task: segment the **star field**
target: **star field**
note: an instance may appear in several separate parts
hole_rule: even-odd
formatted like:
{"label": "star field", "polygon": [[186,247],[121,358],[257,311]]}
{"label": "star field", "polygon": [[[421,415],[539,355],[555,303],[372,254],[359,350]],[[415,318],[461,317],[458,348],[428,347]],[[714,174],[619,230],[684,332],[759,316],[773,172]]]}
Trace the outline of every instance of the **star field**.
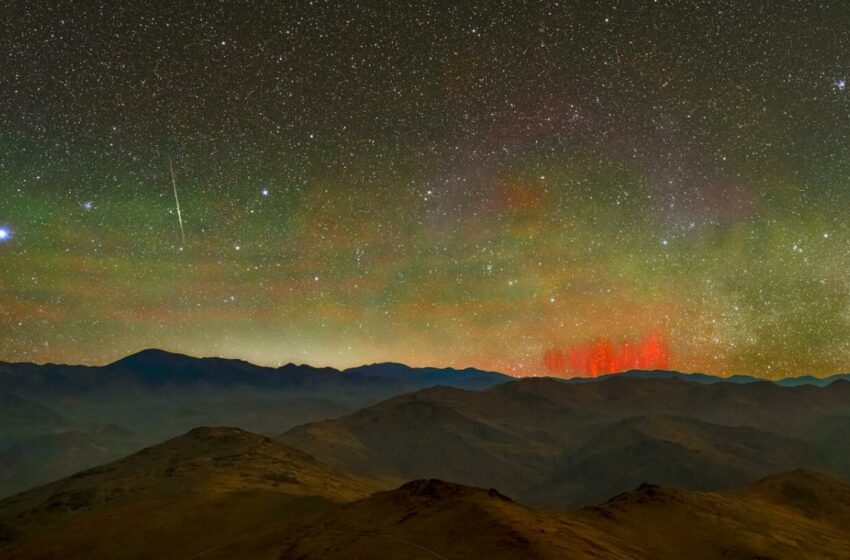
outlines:
{"label": "star field", "polygon": [[[680,370],[779,376],[843,372],[850,368],[850,142],[850,50],[849,7],[842,2],[658,1],[423,3],[419,2],[15,3],[0,24],[0,360],[103,363],[144,347],[238,357],[265,364],[296,362],[340,366],[379,361],[489,368],[516,374],[547,374],[547,358],[603,343],[624,348],[640,340],[663,340],[670,367]],[[556,373],[570,374],[568,363],[558,358]]]}

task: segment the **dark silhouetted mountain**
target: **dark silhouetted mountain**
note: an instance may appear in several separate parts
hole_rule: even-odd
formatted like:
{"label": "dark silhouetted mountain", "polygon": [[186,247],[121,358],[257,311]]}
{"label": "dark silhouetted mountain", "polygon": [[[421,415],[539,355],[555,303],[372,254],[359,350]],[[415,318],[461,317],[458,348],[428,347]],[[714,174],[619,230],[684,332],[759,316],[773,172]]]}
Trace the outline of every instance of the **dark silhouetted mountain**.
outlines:
{"label": "dark silhouetted mountain", "polygon": [[[688,381],[707,384],[724,383],[746,383],[765,382],[765,378],[739,374],[726,377],[700,373],[685,373],[667,370],[633,370],[625,372],[605,375],[597,377],[576,377],[568,379],[567,382],[574,383],[591,383],[617,377],[644,378],[675,378]],[[817,377],[809,375],[796,377],[791,377],[770,381],[781,386],[790,387],[804,385],[826,386],[838,380],[850,380],[850,374],[838,374],[826,377]]]}
{"label": "dark silhouetted mountain", "polygon": [[131,355],[104,366],[70,366],[50,364],[40,365],[22,363],[16,364],[0,363],[0,391],[18,395],[70,393],[76,395],[87,391],[100,392],[113,387],[125,388],[134,386],[139,388],[180,387],[188,385],[203,385],[209,388],[258,388],[270,390],[283,390],[322,391],[332,389],[351,393],[375,391],[387,386],[400,387],[410,390],[440,383],[471,388],[486,387],[512,379],[502,374],[471,369],[460,370],[429,368],[413,368],[399,364],[375,364],[341,371],[331,368],[317,368],[305,365],[287,364],[277,368],[258,366],[241,360],[218,358],[197,358],[156,349],[147,349]]}
{"label": "dark silhouetted mountain", "polygon": [[344,374],[363,377],[369,379],[378,379],[396,382],[403,379],[405,383],[413,383],[423,386],[442,386],[461,387],[467,389],[485,389],[495,385],[494,380],[501,382],[506,382],[514,379],[501,373],[485,371],[469,368],[459,370],[451,368],[414,368],[403,364],[393,363],[382,363],[362,366],[345,370]]}
{"label": "dark silhouetted mountain", "polygon": [[777,384],[789,387],[803,385],[807,385],[826,386],[840,380],[846,381],[850,381],[850,374],[838,374],[826,377],[805,376],[784,378],[776,381]]}

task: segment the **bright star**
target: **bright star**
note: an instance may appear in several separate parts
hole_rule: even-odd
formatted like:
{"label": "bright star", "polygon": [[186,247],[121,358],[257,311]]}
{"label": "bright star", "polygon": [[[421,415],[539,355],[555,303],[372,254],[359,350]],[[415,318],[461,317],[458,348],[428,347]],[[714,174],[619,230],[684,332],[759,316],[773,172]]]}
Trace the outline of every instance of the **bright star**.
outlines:
{"label": "bright star", "polygon": [[11,239],[13,232],[9,229],[4,227],[0,227],[0,242],[3,242],[8,240]]}
{"label": "bright star", "polygon": [[840,79],[835,82],[835,84],[836,88],[840,91],[844,91],[847,87],[847,83],[846,79]]}
{"label": "bright star", "polygon": [[266,197],[270,195],[270,193],[269,189],[265,188],[261,191],[262,196]]}
{"label": "bright star", "polygon": [[92,201],[86,201],[81,205],[83,209],[87,211],[91,211],[94,207],[94,205]]}

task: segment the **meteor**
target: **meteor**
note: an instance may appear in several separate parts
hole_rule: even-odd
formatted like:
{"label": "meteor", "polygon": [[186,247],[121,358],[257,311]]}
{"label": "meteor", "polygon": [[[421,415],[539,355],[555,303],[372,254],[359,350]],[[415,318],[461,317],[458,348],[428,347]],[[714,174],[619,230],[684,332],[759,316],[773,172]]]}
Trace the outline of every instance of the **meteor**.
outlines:
{"label": "meteor", "polygon": [[171,159],[169,156],[169,165],[173,189],[175,200],[178,219],[183,247],[186,247],[186,242],[184,228],[183,224],[181,211],[177,189],[175,176]]}

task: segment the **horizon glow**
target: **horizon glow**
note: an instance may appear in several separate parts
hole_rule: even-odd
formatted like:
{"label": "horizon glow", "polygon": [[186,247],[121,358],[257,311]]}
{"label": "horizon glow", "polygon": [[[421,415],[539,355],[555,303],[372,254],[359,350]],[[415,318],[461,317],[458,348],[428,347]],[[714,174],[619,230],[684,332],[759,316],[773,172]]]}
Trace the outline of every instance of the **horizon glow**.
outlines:
{"label": "horizon glow", "polygon": [[[367,5],[256,3],[246,10],[233,5],[169,6],[144,0],[125,10],[48,4],[13,13],[0,40],[7,94],[0,96],[4,135],[0,140],[0,224],[0,252],[4,280],[0,285],[0,360],[97,364],[152,346],[190,354],[237,357],[261,364],[304,362],[341,368],[372,362],[479,368],[519,375],[592,375],[640,362],[720,375],[738,372],[769,378],[850,371],[850,170],[848,62],[850,35],[829,2],[803,10],[780,3],[726,3],[722,11],[707,3],[536,5],[519,10],[500,3],[436,6],[399,4],[386,11]],[[641,350],[653,332],[664,345]]]}

